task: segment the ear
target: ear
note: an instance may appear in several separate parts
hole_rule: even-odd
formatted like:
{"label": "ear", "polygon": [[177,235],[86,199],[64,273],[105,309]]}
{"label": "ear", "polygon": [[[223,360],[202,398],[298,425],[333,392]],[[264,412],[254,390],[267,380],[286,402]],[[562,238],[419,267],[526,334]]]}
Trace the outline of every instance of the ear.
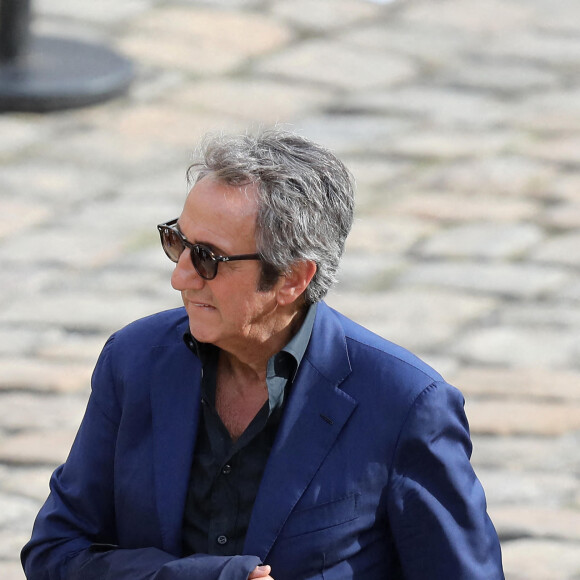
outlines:
{"label": "ear", "polygon": [[282,306],[291,304],[297,300],[303,293],[316,273],[317,267],[312,260],[298,262],[293,265],[289,272],[281,276],[277,295],[278,303]]}

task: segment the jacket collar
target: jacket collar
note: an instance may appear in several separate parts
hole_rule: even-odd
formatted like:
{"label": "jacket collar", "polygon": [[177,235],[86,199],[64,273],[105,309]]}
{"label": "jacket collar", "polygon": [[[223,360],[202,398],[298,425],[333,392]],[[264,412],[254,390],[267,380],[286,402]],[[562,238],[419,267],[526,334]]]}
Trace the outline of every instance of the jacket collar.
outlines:
{"label": "jacket collar", "polygon": [[295,380],[263,478],[253,510],[243,553],[256,555],[265,560],[286,520],[317,471],[357,404],[353,398],[340,390],[339,386],[351,372],[344,332],[336,315],[325,303],[319,303],[311,340]]}
{"label": "jacket collar", "polygon": [[202,368],[200,360],[192,353],[184,342],[183,337],[188,328],[187,316],[177,324],[175,337],[170,343],[156,347],[150,356],[157,357],[157,364],[151,366],[150,390],[153,440],[153,466],[157,513],[159,518],[163,549],[177,556],[181,555],[181,533],[183,513],[189,481],[189,476],[195,441],[201,396],[200,389]]}

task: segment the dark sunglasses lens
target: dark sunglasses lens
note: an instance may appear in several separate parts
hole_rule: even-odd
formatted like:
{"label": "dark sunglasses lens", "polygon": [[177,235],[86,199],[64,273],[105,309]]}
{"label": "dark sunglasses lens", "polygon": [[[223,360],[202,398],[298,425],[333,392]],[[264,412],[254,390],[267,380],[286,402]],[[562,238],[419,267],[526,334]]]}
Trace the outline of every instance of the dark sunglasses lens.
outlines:
{"label": "dark sunglasses lens", "polygon": [[184,246],[178,234],[170,228],[163,228],[161,235],[162,245],[166,254],[173,262],[177,263],[181,254],[184,250]]}
{"label": "dark sunglasses lens", "polygon": [[195,268],[201,277],[211,280],[217,275],[217,263],[213,258],[209,250],[202,246],[197,245],[192,252],[192,260]]}

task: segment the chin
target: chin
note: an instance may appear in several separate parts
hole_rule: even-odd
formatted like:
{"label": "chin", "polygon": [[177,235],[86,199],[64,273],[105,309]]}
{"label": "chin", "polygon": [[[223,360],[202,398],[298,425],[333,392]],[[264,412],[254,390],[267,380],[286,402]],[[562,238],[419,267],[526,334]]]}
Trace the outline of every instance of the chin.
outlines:
{"label": "chin", "polygon": [[198,327],[200,326],[190,325],[190,331],[192,335],[198,342],[205,343],[213,343],[215,337],[210,333]]}

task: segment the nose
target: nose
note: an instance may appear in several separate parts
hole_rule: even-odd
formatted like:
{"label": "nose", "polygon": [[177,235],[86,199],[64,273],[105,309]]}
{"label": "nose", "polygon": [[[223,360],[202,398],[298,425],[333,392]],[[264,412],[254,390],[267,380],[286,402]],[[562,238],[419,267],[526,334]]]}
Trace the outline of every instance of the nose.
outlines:
{"label": "nose", "polygon": [[175,290],[182,291],[193,289],[199,289],[203,287],[205,281],[197,272],[194,267],[191,258],[190,251],[187,247],[181,254],[175,267],[171,277],[171,285]]}

